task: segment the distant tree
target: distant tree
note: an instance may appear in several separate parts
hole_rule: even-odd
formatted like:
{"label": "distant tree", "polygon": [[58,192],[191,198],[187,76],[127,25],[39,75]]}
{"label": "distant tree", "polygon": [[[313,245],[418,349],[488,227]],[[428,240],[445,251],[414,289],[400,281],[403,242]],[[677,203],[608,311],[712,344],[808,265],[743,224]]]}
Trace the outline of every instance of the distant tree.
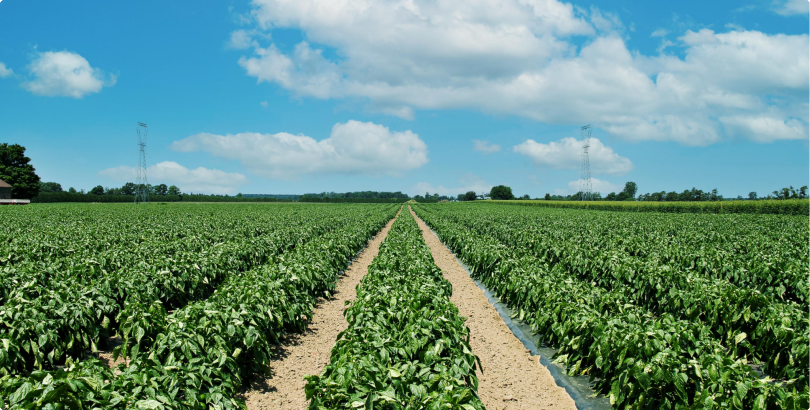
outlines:
{"label": "distant tree", "polygon": [[738,195],[736,199],[739,200],[743,200],[744,198],[740,195]]}
{"label": "distant tree", "polygon": [[551,195],[548,193],[546,193],[544,197],[544,200],[551,200]]}
{"label": "distant tree", "polygon": [[104,188],[100,185],[98,185],[90,190],[88,193],[88,194],[95,195],[103,195],[104,193]]}
{"label": "distant tree", "polygon": [[605,198],[605,200],[609,201],[613,201],[617,200],[617,194],[614,192],[610,192]]}
{"label": "distant tree", "polygon": [[749,191],[748,198],[750,200],[756,200],[757,198],[757,193],[754,191],[750,192]]}
{"label": "distant tree", "polygon": [[181,193],[180,189],[176,186],[175,185],[171,185],[168,189],[168,195],[180,195]]}
{"label": "distant tree", "polygon": [[616,195],[615,200],[618,201],[624,201],[629,199],[633,199],[633,195],[632,197],[628,192],[624,191],[621,191],[620,193]]}
{"label": "distant tree", "polygon": [[592,199],[595,200],[601,200],[603,199],[600,192],[593,192],[592,195]]}
{"label": "distant tree", "polygon": [[239,193],[235,196],[238,198],[243,198],[243,197],[242,193]]}
{"label": "distant tree", "polygon": [[477,199],[477,196],[475,192],[473,191],[469,191],[464,194],[464,199],[462,200],[469,201],[473,201]]}
{"label": "distant tree", "polygon": [[165,184],[159,184],[154,187],[154,194],[163,196],[167,195],[168,190],[168,186]]}
{"label": "distant tree", "polygon": [[40,192],[63,192],[63,190],[60,184],[55,182],[40,182]]}
{"label": "distant tree", "polygon": [[30,163],[31,159],[24,155],[26,147],[16,144],[1,143],[0,146],[0,179],[12,186],[12,197],[22,199],[30,199],[38,195],[40,188],[40,179],[35,172],[35,168]]}
{"label": "distant tree", "polygon": [[670,201],[675,202],[673,201],[678,201],[678,195],[676,192],[672,191],[665,194],[664,201]]}
{"label": "distant tree", "polygon": [[637,192],[637,184],[631,181],[626,183],[623,192],[627,193],[630,198],[634,198]]}
{"label": "distant tree", "polygon": [[807,198],[808,196],[808,186],[802,186],[799,191],[799,198]]}
{"label": "distant tree", "polygon": [[121,194],[124,195],[135,195],[135,191],[137,187],[137,185],[133,183],[129,182],[125,183],[120,189]]}
{"label": "distant tree", "polygon": [[716,201],[719,199],[718,195],[718,191],[715,187],[715,189],[712,189],[710,197],[711,202],[712,201]]}
{"label": "distant tree", "polygon": [[511,200],[515,198],[512,192],[511,188],[503,185],[499,185],[492,188],[489,195],[493,200]]}
{"label": "distant tree", "polygon": [[74,187],[70,187],[68,190],[69,193],[75,193],[77,192],[75,188]]}
{"label": "distant tree", "polygon": [[531,195],[526,194],[522,196],[521,195],[520,199],[527,200],[531,199],[530,196]]}

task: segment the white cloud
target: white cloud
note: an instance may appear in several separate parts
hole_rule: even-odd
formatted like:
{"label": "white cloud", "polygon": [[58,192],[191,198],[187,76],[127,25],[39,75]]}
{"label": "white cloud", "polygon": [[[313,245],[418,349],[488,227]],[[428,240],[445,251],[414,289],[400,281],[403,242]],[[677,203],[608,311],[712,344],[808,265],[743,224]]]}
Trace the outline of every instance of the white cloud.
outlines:
{"label": "white cloud", "polygon": [[[193,169],[189,169],[175,162],[169,160],[147,167],[147,176],[152,184],[164,183],[168,185],[176,185],[184,192],[215,194],[233,194],[237,192],[238,186],[245,185],[248,181],[244,175],[237,173],[230,173],[219,170],[200,167]],[[97,174],[119,182],[132,182],[136,176],[136,168],[127,166],[104,169]]]}
{"label": "white cloud", "polygon": [[268,107],[268,103],[267,101],[264,101],[260,102],[260,104],[263,108],[267,108]]}
{"label": "white cloud", "polygon": [[48,96],[63,96],[75,98],[81,98],[87,94],[100,92],[104,86],[110,87],[116,83],[116,77],[112,75],[106,76],[98,69],[91,67],[88,61],[78,54],[66,51],[38,53],[37,57],[28,67],[33,77],[31,81],[23,83],[23,87],[34,94]]}
{"label": "white cloud", "polygon": [[651,37],[662,37],[666,36],[667,33],[668,35],[668,31],[662,28],[658,28],[658,29],[651,33]]}
{"label": "white cloud", "polygon": [[258,47],[258,43],[252,38],[252,34],[245,30],[237,30],[232,32],[229,40],[228,47],[234,49],[246,49],[252,47]]}
{"label": "white cloud", "polygon": [[[689,31],[675,41],[662,38],[658,55],[646,56],[628,49],[620,33],[623,27],[617,16],[593,8],[587,11],[556,0],[492,0],[487,2],[408,0],[395,1],[343,0],[333,2],[256,0],[252,13],[256,31],[291,28],[302,30],[306,39],[287,54],[272,44],[252,47],[252,55],[243,56],[238,63],[259,82],[276,83],[298,98],[359,98],[368,102],[370,110],[413,120],[414,110],[471,109],[495,115],[517,115],[553,124],[591,123],[626,140],[671,140],[687,145],[708,145],[727,137],[718,117],[749,116],[770,109],[782,110],[783,121],[788,119],[785,110],[808,102],[808,35],[773,35],[741,30],[718,33],[709,30]],[[683,47],[684,57],[661,55],[666,49],[676,46]],[[580,49],[570,37],[591,36]],[[796,119],[808,123],[806,112]],[[663,36],[665,31],[657,30],[653,34]],[[781,106],[773,97],[785,101]]]}
{"label": "white cloud", "polygon": [[779,14],[787,16],[801,14],[806,14],[810,12],[810,3],[806,0],[779,0],[774,2],[775,4],[774,11]]}
{"label": "white cloud", "polygon": [[765,143],[781,140],[808,139],[808,130],[805,124],[798,120],[794,119],[787,119],[770,117],[766,115],[759,115],[757,116],[741,116],[723,117],[719,118],[727,133],[731,135],[740,135],[754,141]]}
{"label": "white cloud", "polygon": [[426,144],[412,131],[394,132],[381,125],[351,120],[344,124],[338,123],[332,129],[330,137],[319,141],[304,135],[293,135],[285,132],[274,134],[242,133],[231,135],[218,135],[202,133],[175,142],[170,146],[173,150],[183,152],[203,151],[220,158],[240,161],[252,172],[270,178],[295,179],[308,174],[327,174],[332,173],[376,175],[400,175],[405,171],[421,167],[428,162]]}
{"label": "white cloud", "polygon": [[465,193],[472,190],[478,194],[489,193],[491,189],[494,185],[488,183],[478,176],[468,173],[458,181],[458,186],[448,188],[442,185],[437,186],[427,182],[420,182],[413,186],[410,191],[410,195],[423,195],[427,192],[431,194],[438,193],[439,195],[454,196]]}
{"label": "white cloud", "polygon": [[[591,178],[591,192],[599,192],[603,197],[612,192],[620,192],[623,188],[622,186],[611,183],[607,181]],[[570,195],[581,191],[583,179],[577,179],[579,180],[572,181],[568,183],[567,189],[555,189],[555,195]]]}
{"label": "white cloud", "polygon": [[[580,169],[582,162],[582,142],[572,137],[567,137],[557,142],[553,141],[547,144],[537,142],[530,139],[512,148],[515,152],[530,158],[535,166],[539,168],[547,167],[557,169]],[[606,146],[598,138],[590,138],[589,162],[592,174],[623,175],[633,169],[633,165],[629,159],[618,155],[611,148]]]}
{"label": "white cloud", "polygon": [[473,150],[481,152],[485,154],[490,154],[495,153],[501,151],[501,145],[497,144],[491,144],[487,141],[481,140],[473,140]]}
{"label": "white cloud", "polygon": [[12,69],[6,67],[4,63],[0,62],[0,78],[5,78],[13,74],[13,73]]}

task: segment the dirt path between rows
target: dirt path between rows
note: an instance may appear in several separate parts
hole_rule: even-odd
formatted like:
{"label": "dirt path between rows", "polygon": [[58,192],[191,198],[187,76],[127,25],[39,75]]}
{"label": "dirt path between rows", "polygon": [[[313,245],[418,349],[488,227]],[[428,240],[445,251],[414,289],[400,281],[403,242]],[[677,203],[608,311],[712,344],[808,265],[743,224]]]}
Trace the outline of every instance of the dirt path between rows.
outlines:
{"label": "dirt path between rows", "polygon": [[434,261],[444,274],[445,278],[452,284],[453,290],[451,301],[459,310],[459,315],[467,317],[466,325],[470,328],[472,350],[481,360],[483,371],[479,376],[480,383],[478,393],[487,410],[538,409],[550,408],[576,410],[575,402],[562,387],[557,386],[548,369],[539,362],[539,356],[533,357],[507,326],[481,290],[469,276],[455,258],[453,254],[430,230],[424,222],[415,215],[409,206],[433,255]]}
{"label": "dirt path between rows", "polygon": [[394,218],[370,241],[339,279],[334,295],[328,300],[320,299],[314,310],[313,319],[303,333],[287,335],[276,352],[278,357],[271,363],[273,376],[269,378],[259,378],[251,382],[251,387],[243,394],[248,410],[291,409],[298,410],[305,409],[308,405],[304,390],[305,384],[304,375],[318,375],[329,362],[331,349],[335,343],[338,334],[346,329],[348,325],[343,315],[345,308],[345,302],[356,299],[356,287],[368,271],[369,266],[378,253],[381,244],[394,222]]}

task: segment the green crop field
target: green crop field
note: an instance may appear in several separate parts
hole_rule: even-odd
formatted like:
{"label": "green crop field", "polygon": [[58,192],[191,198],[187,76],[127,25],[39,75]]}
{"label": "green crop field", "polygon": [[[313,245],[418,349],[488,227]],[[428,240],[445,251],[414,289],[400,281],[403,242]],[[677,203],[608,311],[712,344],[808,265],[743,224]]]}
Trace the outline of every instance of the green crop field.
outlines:
{"label": "green crop field", "polygon": [[[333,295],[340,276],[362,248],[396,216],[401,204],[180,204],[163,205],[103,204],[44,204],[0,209],[0,409],[245,409],[242,395],[250,379],[273,376],[278,343],[285,334],[301,333],[312,319],[317,298]],[[810,220],[806,214],[605,212],[490,202],[440,204],[410,204],[414,211],[486,286],[557,353],[553,358],[570,376],[589,375],[593,392],[606,396],[614,409],[808,409],[810,274]],[[471,350],[469,328],[450,299],[454,287],[444,278],[406,205],[389,231],[344,313],[347,325],[334,342],[328,362],[320,374],[307,376],[304,391],[311,409],[484,409],[478,393],[481,362]]]}
{"label": "green crop field", "polygon": [[[241,408],[235,397],[246,376],[269,371],[270,348],[280,333],[301,329],[310,316],[315,297],[333,290],[338,274],[373,235],[395,215],[399,205],[220,205],[140,206],[122,205],[69,205],[3,209],[2,255],[2,306],[0,310],[0,372],[2,384],[0,408],[40,408],[47,404],[69,408]],[[91,356],[115,333],[125,342],[114,351],[130,360],[119,367],[120,375]]]}
{"label": "green crop field", "polygon": [[605,212],[484,204],[455,206],[417,206],[416,212],[481,280],[550,346],[559,350],[554,359],[572,375],[590,375],[595,391],[607,395],[615,408],[808,408],[808,263],[808,217],[779,215],[714,215]]}

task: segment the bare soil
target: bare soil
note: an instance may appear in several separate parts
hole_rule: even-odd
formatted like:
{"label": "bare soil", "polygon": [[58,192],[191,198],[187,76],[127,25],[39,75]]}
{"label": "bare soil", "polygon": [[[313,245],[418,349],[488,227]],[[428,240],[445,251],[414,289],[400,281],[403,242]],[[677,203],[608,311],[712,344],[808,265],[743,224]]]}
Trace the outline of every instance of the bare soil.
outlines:
{"label": "bare soil", "polygon": [[280,409],[305,409],[308,405],[304,390],[305,384],[304,375],[318,375],[329,362],[331,349],[336,341],[338,334],[346,329],[348,325],[343,315],[347,302],[356,299],[356,287],[367,273],[369,266],[378,253],[380,245],[396,219],[392,219],[367,245],[340,278],[335,292],[330,299],[320,299],[313,313],[313,318],[304,333],[287,335],[278,348],[276,357],[271,365],[273,376],[269,378],[259,378],[252,380],[250,386],[243,396],[249,410]]}
{"label": "bare soil", "polygon": [[509,329],[496,310],[488,301],[484,293],[469,276],[455,258],[453,254],[430,230],[425,223],[414,214],[426,242],[430,248],[436,265],[441,269],[446,279],[452,284],[453,290],[451,301],[459,310],[459,315],[467,317],[466,325],[470,328],[472,351],[480,358],[483,370],[479,375],[479,386],[478,393],[484,405],[488,410],[537,409],[551,408],[576,410],[575,402],[562,387],[557,386],[548,369],[539,362],[539,356],[533,356]]}

